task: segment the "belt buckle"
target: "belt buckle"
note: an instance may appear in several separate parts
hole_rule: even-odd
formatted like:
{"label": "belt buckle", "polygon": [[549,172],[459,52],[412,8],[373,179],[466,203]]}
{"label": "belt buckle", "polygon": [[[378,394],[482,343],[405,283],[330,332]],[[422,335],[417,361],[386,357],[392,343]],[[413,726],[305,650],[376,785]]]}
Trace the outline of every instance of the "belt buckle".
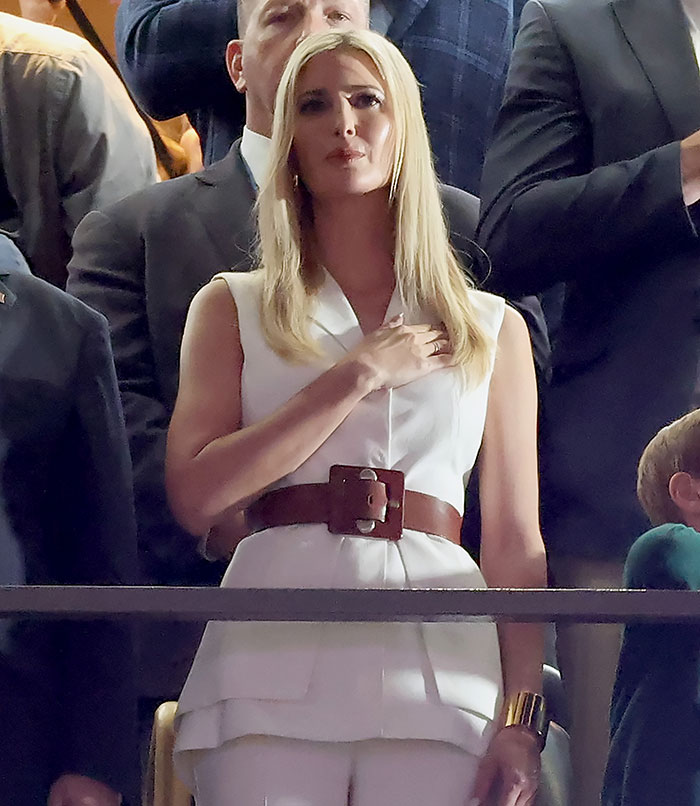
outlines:
{"label": "belt buckle", "polygon": [[404,502],[404,475],[402,471],[362,466],[332,465],[329,472],[329,482],[330,494],[328,528],[331,533],[356,535],[380,538],[396,541],[402,537]]}

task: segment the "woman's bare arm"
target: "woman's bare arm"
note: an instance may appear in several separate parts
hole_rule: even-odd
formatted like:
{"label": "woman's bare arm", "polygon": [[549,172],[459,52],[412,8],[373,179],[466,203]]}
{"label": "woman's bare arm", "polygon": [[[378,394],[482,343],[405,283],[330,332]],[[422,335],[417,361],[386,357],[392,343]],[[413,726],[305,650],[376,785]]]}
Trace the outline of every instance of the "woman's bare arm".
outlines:
{"label": "woman's bare arm", "polygon": [[236,307],[225,282],[217,280],[200,290],[190,308],[181,351],[180,385],[168,436],[166,459],[166,485],[175,517],[193,534],[204,534],[235,506],[242,507],[256,494],[281,477],[295,470],[332,434],[362,398],[375,389],[407,383],[435,369],[449,365],[451,358],[448,354],[432,355],[432,341],[444,335],[428,325],[383,327],[366,337],[360,346],[302,390],[269,417],[241,430],[240,382],[243,357],[238,331]]}
{"label": "woman's bare arm", "polygon": [[[546,558],[539,526],[537,452],[537,394],[531,348],[527,328],[519,314],[507,307],[499,338],[497,356],[491,383],[484,436],[479,465],[480,502],[482,523],[481,544],[481,568],[488,585],[492,587],[546,587]],[[542,629],[539,625],[504,624],[499,627],[502,651],[506,695],[523,690],[540,692],[543,646]]]}
{"label": "woman's bare arm", "polygon": [[[537,400],[535,378],[529,335],[522,319],[514,310],[507,308],[498,341],[498,350],[490,388],[485,429],[479,464],[480,499],[482,524],[481,547],[481,568],[489,587],[544,587],[546,583],[546,558],[539,527],[537,455]],[[502,806],[525,806],[532,803],[538,785],[540,764],[538,738],[526,728],[515,727],[497,731],[480,766],[474,793],[479,802],[487,802]],[[519,691],[542,692],[543,626],[535,624],[502,623],[498,626],[506,701]],[[497,727],[503,727],[504,713],[497,718]]]}

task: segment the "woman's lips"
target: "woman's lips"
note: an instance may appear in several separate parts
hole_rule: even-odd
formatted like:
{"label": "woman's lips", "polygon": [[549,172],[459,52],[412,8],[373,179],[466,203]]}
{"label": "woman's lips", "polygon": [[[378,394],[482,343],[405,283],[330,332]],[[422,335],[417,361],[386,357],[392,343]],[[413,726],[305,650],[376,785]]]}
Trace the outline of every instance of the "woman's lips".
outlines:
{"label": "woman's lips", "polygon": [[336,161],[344,163],[352,162],[364,157],[364,153],[350,148],[340,148],[334,150],[328,154],[326,159],[332,161]]}

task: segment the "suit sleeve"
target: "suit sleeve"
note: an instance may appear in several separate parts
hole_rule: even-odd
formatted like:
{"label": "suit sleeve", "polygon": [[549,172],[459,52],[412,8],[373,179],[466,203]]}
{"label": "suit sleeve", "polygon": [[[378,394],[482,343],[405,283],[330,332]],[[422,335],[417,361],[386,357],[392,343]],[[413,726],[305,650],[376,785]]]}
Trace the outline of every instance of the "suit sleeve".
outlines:
{"label": "suit sleeve", "polygon": [[[84,332],[74,379],[74,404],[65,452],[72,467],[58,483],[63,486],[61,516],[65,521],[60,581],[69,584],[133,584],[136,579],[136,535],[133,505],[130,460],[106,323],[102,318],[86,310]],[[130,624],[117,620],[102,621],[64,622],[57,626],[62,635],[58,643],[61,673],[61,746],[65,772],[76,772],[104,781],[135,805],[138,796],[137,699],[134,647]]]}
{"label": "suit sleeve", "polygon": [[220,569],[216,572],[196,554],[196,541],[175,522],[168,505],[164,477],[165,452],[170,413],[163,403],[152,350],[146,299],[144,268],[146,260],[140,226],[120,204],[120,212],[93,212],[86,217],[76,231],[73,241],[73,257],[69,265],[68,291],[105,316],[109,323],[112,345],[133,467],[139,552],[147,578],[165,584],[209,584],[220,578]]}
{"label": "suit sleeve", "polygon": [[117,13],[115,35],[119,65],[124,79],[145,110],[158,119],[170,118],[195,109],[216,105],[223,98],[233,97],[234,93],[226,68],[224,55],[228,41],[237,38],[236,0],[122,0]]}
{"label": "suit sleeve", "polygon": [[672,142],[630,159],[593,167],[593,133],[580,96],[574,64],[544,7],[534,0],[523,11],[501,109],[482,177],[482,215],[477,238],[493,258],[492,288],[510,296],[540,292],[563,280],[624,271],[632,264],[641,268],[690,245],[697,237],[681,193],[679,142]]}

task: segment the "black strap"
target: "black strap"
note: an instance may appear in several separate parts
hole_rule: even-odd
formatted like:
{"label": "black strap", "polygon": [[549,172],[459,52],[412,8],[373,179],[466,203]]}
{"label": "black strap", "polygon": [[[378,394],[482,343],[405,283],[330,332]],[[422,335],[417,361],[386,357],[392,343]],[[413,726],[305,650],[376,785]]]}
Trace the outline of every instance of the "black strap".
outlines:
{"label": "black strap", "polygon": [[153,122],[140,108],[123,79],[116,63],[100,38],[97,32],[77,0],[66,0],[66,7],[80,30],[90,44],[101,54],[123,83],[127,92],[137,111],[147,126],[158,159],[170,177],[175,175],[175,163],[172,155],[168,149]]}

